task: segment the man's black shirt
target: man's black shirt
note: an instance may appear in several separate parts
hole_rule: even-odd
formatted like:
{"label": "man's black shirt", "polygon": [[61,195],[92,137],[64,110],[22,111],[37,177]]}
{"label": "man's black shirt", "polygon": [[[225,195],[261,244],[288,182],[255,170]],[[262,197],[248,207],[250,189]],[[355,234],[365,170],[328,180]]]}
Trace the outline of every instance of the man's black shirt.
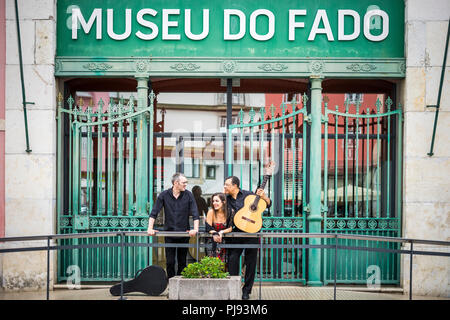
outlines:
{"label": "man's black shirt", "polygon": [[231,195],[227,195],[227,204],[233,209],[235,213],[240,210],[244,206],[244,202],[245,198],[249,195],[254,194],[253,192],[240,189],[237,195],[236,199],[234,199]]}
{"label": "man's black shirt", "polygon": [[[244,202],[245,198],[249,195],[254,195],[256,194],[250,191],[240,189],[235,200],[231,195],[227,194],[227,204],[233,209],[235,213],[240,210],[244,206]],[[271,203],[267,205],[267,207],[271,207]]]}
{"label": "man's black shirt", "polygon": [[164,230],[167,231],[186,231],[190,229],[189,220],[189,215],[192,215],[194,221],[199,219],[198,209],[193,194],[188,190],[181,192],[177,199],[173,194],[172,187],[160,193],[152,210],[149,216],[155,219],[164,206],[165,219]]}

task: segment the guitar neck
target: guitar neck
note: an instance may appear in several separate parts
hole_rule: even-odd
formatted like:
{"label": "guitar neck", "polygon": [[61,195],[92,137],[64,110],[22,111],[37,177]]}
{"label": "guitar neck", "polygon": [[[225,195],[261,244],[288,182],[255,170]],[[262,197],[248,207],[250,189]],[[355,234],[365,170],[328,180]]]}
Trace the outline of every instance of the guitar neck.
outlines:
{"label": "guitar neck", "polygon": [[[255,210],[256,210],[258,203],[260,199],[260,196],[258,195],[257,194],[250,208],[254,211]],[[261,185],[257,188],[260,189],[264,189],[267,182],[270,177],[270,175],[264,175],[263,181]]]}
{"label": "guitar neck", "polygon": [[269,180],[270,176],[271,175],[264,175],[263,181],[261,185],[259,187],[260,189],[264,189],[268,180]]}

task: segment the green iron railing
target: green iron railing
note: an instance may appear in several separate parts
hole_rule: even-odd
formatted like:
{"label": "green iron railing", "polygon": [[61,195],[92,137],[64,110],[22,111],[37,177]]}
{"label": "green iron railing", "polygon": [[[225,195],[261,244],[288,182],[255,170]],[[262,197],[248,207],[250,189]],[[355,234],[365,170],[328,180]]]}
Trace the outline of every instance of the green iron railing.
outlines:
{"label": "green iron railing", "polygon": [[[94,113],[93,107],[84,107],[81,100],[77,105],[71,97],[67,100],[68,109],[63,109],[61,96],[58,103],[58,185],[57,190],[58,230],[59,234],[118,231],[142,231],[146,229],[152,200],[150,195],[163,188],[164,172],[164,132],[155,135],[155,139],[162,139],[160,149],[156,146],[161,161],[160,170],[153,160],[158,158],[147,138],[153,141],[153,102],[148,108],[141,96],[136,107],[133,97],[126,103],[122,100],[110,103],[106,110],[100,100]],[[309,161],[323,161],[323,232],[398,237],[401,229],[401,108],[391,111],[392,101],[387,98],[382,111],[380,102],[361,113],[359,103],[352,107],[347,101],[341,110],[329,110],[325,104],[322,135],[323,156]],[[270,159],[275,160],[278,168],[267,187],[267,192],[273,202],[263,217],[263,232],[308,233],[308,214],[310,210],[306,190],[307,183],[306,165],[307,127],[312,120],[306,109],[307,96],[303,95],[302,101],[283,103],[278,110],[272,105],[267,113],[265,107],[259,110],[260,121],[255,121],[257,114],[253,108],[247,114],[241,109],[238,124],[230,126],[222,145],[228,147],[227,170],[240,178],[244,189],[256,190],[257,182],[262,180],[264,164]],[[81,281],[113,281],[119,278],[121,251],[112,245],[116,239],[105,236],[92,239],[61,239],[61,245],[106,244],[95,249],[85,248],[70,251],[60,250],[58,261],[58,280],[65,280],[67,266],[77,264],[81,267]],[[290,281],[306,283],[307,267],[307,251],[297,246],[306,244],[304,238],[265,238],[261,268],[257,271],[262,281]],[[338,283],[365,283],[367,267],[374,265],[381,267],[382,283],[399,283],[399,257],[393,253],[362,252],[339,250]],[[155,262],[149,247],[130,247],[125,252],[125,271],[127,277],[132,277],[137,270]],[[333,250],[327,250],[321,255],[323,279],[326,285],[333,277]],[[361,240],[341,239],[339,245],[359,245]],[[149,242],[152,238],[130,237],[127,242]],[[68,167],[66,175],[63,166],[63,157],[67,159]],[[66,140],[63,139],[64,122],[67,130]],[[333,245],[334,238],[324,240],[329,245]],[[390,243],[388,248],[396,248],[397,243]],[[71,195],[64,202],[63,194]],[[153,176],[157,183],[153,186]]]}
{"label": "green iron railing", "polygon": [[[147,228],[148,218],[148,209],[151,204],[147,191],[149,187],[143,185],[149,180],[142,178],[147,167],[147,151],[146,147],[147,135],[141,128],[147,128],[147,123],[152,116],[153,102],[147,107],[146,99],[138,99],[137,103],[132,95],[126,104],[122,98],[115,103],[111,99],[106,109],[103,100],[99,100],[95,111],[93,106],[85,106],[81,98],[77,104],[71,96],[67,100],[67,109],[62,108],[63,99],[59,94],[58,103],[58,183],[57,189],[58,234],[75,233],[121,231],[142,231]],[[107,281],[119,279],[119,264],[121,257],[121,251],[113,246],[104,248],[84,249],[70,251],[60,250],[58,258],[58,280],[66,280],[66,269],[72,265],[79,265],[82,281]],[[148,248],[130,248],[125,251],[126,259],[126,275],[133,276],[139,270],[151,263],[152,255]],[[108,237],[91,239],[61,239],[61,245],[93,244],[111,244],[118,239]],[[65,154],[69,159],[68,173],[64,175],[62,158]],[[148,237],[130,237],[126,241],[151,241]],[[65,121],[69,133],[64,142],[63,130]],[[64,184],[68,185],[67,197],[64,202],[63,190]]]}
{"label": "green iron railing", "polygon": [[[58,250],[74,250],[82,248],[117,247],[123,252],[130,246],[135,247],[189,247],[194,248],[205,247],[205,242],[198,241],[188,244],[169,244],[156,242],[127,242],[127,237],[134,236],[148,236],[143,232],[115,232],[77,234],[32,236],[0,238],[0,243],[31,241],[46,241],[46,245],[40,245],[20,247],[15,246],[7,248],[0,247],[0,254],[19,252],[46,251],[47,262],[46,275],[46,299],[50,300],[50,291],[51,275],[50,271],[51,251]],[[335,257],[339,258],[338,251],[343,250],[349,250],[379,252],[394,252],[400,254],[409,255],[409,299],[412,300],[413,294],[413,259],[415,255],[450,257],[448,250],[437,251],[430,247],[419,250],[413,248],[414,244],[449,247],[450,242],[443,241],[415,239],[393,238],[376,236],[328,234],[312,234],[292,233],[288,235],[276,232],[277,233],[258,233],[254,234],[242,233],[227,234],[226,237],[255,237],[260,239],[260,252],[264,252],[264,247],[271,247],[275,248],[286,247],[286,245],[265,245],[262,239],[267,238],[304,238],[335,239],[362,240],[361,244],[372,242],[394,242],[403,245],[403,249],[381,249],[366,245],[356,246],[346,246],[338,245],[336,240],[334,246],[326,245],[317,245],[321,248],[334,250]],[[56,240],[75,238],[103,238],[105,237],[116,238],[115,243],[103,244],[67,245],[63,246],[52,243]],[[120,270],[121,292],[120,300],[124,299],[124,292],[123,288],[124,280],[129,279],[125,273],[125,253],[121,258]],[[337,265],[340,261],[334,259],[334,286],[333,299],[337,300]],[[159,232],[155,237],[173,236],[178,237],[188,237],[187,233],[173,232]],[[74,268],[72,271],[73,277],[67,281],[67,285],[77,284],[80,279]],[[262,288],[261,290],[262,278],[254,278],[259,284],[259,299],[261,299]],[[368,274],[366,285],[374,285],[372,275]],[[313,245],[303,245],[292,245],[292,246],[309,250]],[[211,237],[209,233],[200,233],[198,237],[203,238]],[[259,255],[258,264],[263,265],[263,256]],[[242,247],[254,247],[254,244],[242,244]],[[223,247],[233,247],[237,244],[228,244]]]}
{"label": "green iron railing", "polygon": [[[401,137],[402,119],[401,108],[391,111],[392,101],[387,97],[383,113],[380,101],[361,114],[359,101],[351,112],[348,100],[342,108],[346,111],[329,110],[326,103],[323,119],[322,143],[323,149],[323,175],[322,210],[324,218],[322,228],[325,233],[337,233],[399,237],[401,233]],[[262,232],[306,232],[307,228],[309,207],[303,182],[306,181],[306,157],[302,155],[306,147],[306,128],[311,120],[305,108],[307,98],[303,95],[303,108],[286,115],[287,106],[284,102],[280,108],[280,115],[275,118],[275,107],[271,107],[271,117],[254,123],[255,113],[253,109],[247,114],[248,123],[244,123],[245,114],[242,110],[239,114],[239,124],[231,125],[228,131],[228,163],[229,170],[242,179],[244,170],[249,170],[249,189],[253,187],[255,180],[251,175],[253,165],[257,165],[261,176],[265,158],[271,158],[279,163],[279,168],[268,190],[274,204],[264,215]],[[364,252],[340,250],[338,270],[338,283],[365,283],[368,266],[376,266],[380,268],[383,284],[399,284],[399,256],[393,253]],[[263,252],[262,281],[293,281],[306,282],[306,251],[270,248]],[[332,280],[333,252],[328,250],[321,257],[323,268],[322,278],[325,285]],[[266,243],[290,245],[293,239],[265,239],[276,243]],[[346,239],[338,245],[359,245],[359,240]],[[387,249],[396,249],[397,243],[375,243],[381,247],[388,245]],[[325,240],[328,245],[333,245],[334,238]],[[261,119],[264,119],[265,109],[261,108]],[[332,184],[328,183],[330,179],[334,179]],[[294,110],[297,103],[293,101]]]}
{"label": "green iron railing", "polygon": [[[344,110],[340,111],[338,106],[332,111],[325,102],[324,132],[324,169],[323,173],[324,233],[332,233],[394,237],[401,237],[401,175],[402,117],[401,108],[391,110],[393,101],[388,96],[383,105],[379,99],[374,106],[361,111],[361,102],[359,101],[353,106],[346,100]],[[399,255],[395,253],[347,251],[341,249],[337,269],[337,283],[366,283],[368,267],[373,266],[380,271],[382,284],[398,284],[400,280]],[[324,256],[324,284],[334,281],[333,270],[334,253],[329,249]],[[338,245],[349,246],[368,245],[360,240],[341,239]],[[377,248],[399,249],[397,243],[378,242],[373,244]],[[327,244],[334,244],[335,239],[326,239]]]}
{"label": "green iron railing", "polygon": [[[270,159],[275,161],[277,169],[267,187],[267,192],[272,201],[272,205],[263,215],[263,232],[305,232],[306,218],[304,211],[306,204],[305,189],[303,183],[306,179],[305,158],[302,151],[306,148],[306,122],[308,121],[306,109],[307,96],[303,95],[302,101],[294,100],[288,103],[282,103],[278,111],[273,105],[269,108],[270,112],[267,116],[265,107],[259,109],[260,121],[255,121],[256,112],[252,107],[246,116],[242,108],[239,114],[239,123],[229,126],[227,143],[228,151],[228,171],[239,177],[243,188],[255,191],[257,180],[262,181],[264,172],[264,166]],[[305,249],[293,248],[268,248],[263,250],[261,268],[259,265],[257,272],[262,281],[292,281],[305,283]],[[288,238],[270,238],[264,239],[266,244],[279,244],[290,245],[303,244],[303,239]],[[253,170],[256,166],[258,174],[254,177]],[[248,170],[248,175],[244,175],[244,170]]]}

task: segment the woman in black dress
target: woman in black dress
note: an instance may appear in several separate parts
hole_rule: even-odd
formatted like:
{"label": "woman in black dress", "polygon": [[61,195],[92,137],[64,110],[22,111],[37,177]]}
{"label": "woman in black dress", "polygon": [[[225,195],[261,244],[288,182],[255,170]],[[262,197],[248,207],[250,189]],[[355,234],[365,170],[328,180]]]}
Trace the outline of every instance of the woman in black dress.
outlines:
{"label": "woman in black dress", "polygon": [[212,250],[211,255],[219,257],[225,264],[227,261],[225,248],[218,248],[217,243],[224,243],[223,235],[232,231],[232,218],[233,214],[232,210],[228,208],[226,201],[226,197],[224,193],[215,193],[211,198],[211,207],[207,214],[205,228],[206,226],[206,231],[213,235]]}

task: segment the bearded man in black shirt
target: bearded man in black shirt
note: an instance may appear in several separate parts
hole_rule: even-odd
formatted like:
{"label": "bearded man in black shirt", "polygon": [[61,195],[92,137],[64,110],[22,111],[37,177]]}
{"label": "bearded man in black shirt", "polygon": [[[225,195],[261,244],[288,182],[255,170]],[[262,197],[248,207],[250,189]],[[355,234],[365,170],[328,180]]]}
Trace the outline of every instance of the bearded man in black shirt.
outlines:
{"label": "bearded man in black shirt", "polygon": [[[186,189],[188,181],[186,177],[180,173],[175,173],[172,178],[172,188],[165,190],[158,196],[155,204],[150,214],[148,228],[147,232],[149,236],[153,236],[158,231],[153,229],[155,220],[162,208],[164,208],[165,220],[164,231],[181,231],[188,232],[191,237],[195,236],[199,229],[199,216],[195,199],[192,193]],[[188,247],[183,248],[165,247],[166,259],[166,266],[168,279],[175,276],[175,255],[177,259],[178,265],[176,274],[180,275],[183,270],[186,266],[186,262]],[[184,237],[165,237],[165,243],[188,243],[190,238]],[[194,228],[190,230],[189,219],[189,215],[193,216]]]}

